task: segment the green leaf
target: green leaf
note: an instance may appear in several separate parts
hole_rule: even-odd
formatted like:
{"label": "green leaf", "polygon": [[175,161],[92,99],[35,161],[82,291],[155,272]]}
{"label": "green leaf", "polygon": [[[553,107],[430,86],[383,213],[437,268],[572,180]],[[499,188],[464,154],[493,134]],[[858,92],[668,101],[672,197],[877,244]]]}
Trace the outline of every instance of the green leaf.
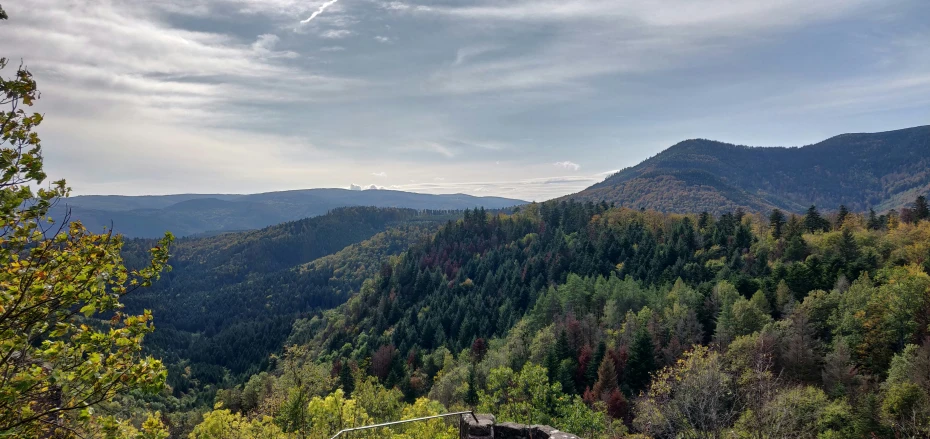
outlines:
{"label": "green leaf", "polygon": [[96,309],[96,307],[92,304],[88,304],[81,308],[80,311],[82,313],[87,317],[89,317],[95,313]]}

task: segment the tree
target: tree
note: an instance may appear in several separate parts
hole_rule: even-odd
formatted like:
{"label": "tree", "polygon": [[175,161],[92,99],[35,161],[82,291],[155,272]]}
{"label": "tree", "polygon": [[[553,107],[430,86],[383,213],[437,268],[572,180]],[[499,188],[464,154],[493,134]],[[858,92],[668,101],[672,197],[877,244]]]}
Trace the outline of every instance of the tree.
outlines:
{"label": "tree", "polygon": [[[122,312],[121,298],[137,288],[151,285],[167,265],[168,247],[172,239],[169,233],[152,249],[149,264],[138,270],[127,270],[120,255],[123,240],[118,235],[89,233],[80,223],[64,221],[58,226],[48,219],[49,209],[56,200],[69,194],[65,181],[59,180],[42,187],[46,179],[39,136],[34,130],[44,119],[40,114],[27,114],[24,108],[32,105],[39,95],[32,74],[24,67],[19,67],[11,79],[0,76],[0,105],[10,109],[0,113],[0,260],[0,403],[0,435],[19,437],[49,437],[68,431],[97,428],[92,408],[130,390],[155,391],[164,385],[166,373],[160,361],[142,355],[142,338],[153,330],[151,314],[131,315]],[[0,59],[0,71],[7,66],[7,59]],[[6,14],[0,10],[0,19],[6,19]]]}
{"label": "tree", "polygon": [[815,205],[812,205],[807,211],[804,217],[804,226],[807,231],[811,233],[818,231],[824,231],[828,230],[830,226],[829,222],[821,216]]}
{"label": "tree", "polygon": [[626,376],[626,383],[633,392],[635,393],[643,389],[648,385],[651,373],[657,369],[654,352],[654,345],[648,332],[644,327],[635,334],[630,351],[630,356],[627,363]]}
{"label": "tree", "polygon": [[488,347],[485,339],[481,338],[476,338],[471,347],[471,353],[472,361],[476,363],[480,363],[484,358],[488,351]]}
{"label": "tree", "polygon": [[840,205],[837,213],[836,222],[834,226],[835,230],[841,229],[844,223],[850,212],[845,205]]}
{"label": "tree", "polygon": [[809,386],[785,389],[770,400],[765,402],[757,414],[747,409],[735,426],[736,437],[785,438],[800,438],[815,439],[823,437],[853,437],[850,425],[853,418],[850,407],[844,402],[832,402],[822,390]]}
{"label": "tree", "polygon": [[852,360],[851,352],[845,340],[840,339],[836,342],[832,351],[826,356],[823,370],[821,375],[824,390],[830,395],[834,397],[841,397],[846,395],[852,391],[859,382],[861,378],[855,365]]}
{"label": "tree", "polygon": [[783,229],[786,223],[786,218],[783,212],[778,209],[774,209],[769,216],[770,227],[772,235],[776,240],[781,238],[783,234]]}
{"label": "tree", "polygon": [[867,223],[867,228],[870,230],[879,230],[882,226],[880,221],[874,209],[870,208],[869,211],[869,215]]}
{"label": "tree", "polygon": [[795,235],[789,239],[785,252],[785,258],[790,261],[803,261],[808,255],[809,250],[803,237],[799,235]]}
{"label": "tree", "polygon": [[930,207],[928,207],[928,203],[926,197],[921,195],[916,198],[913,211],[915,219],[918,221],[930,219]]}
{"label": "tree", "polygon": [[610,393],[618,388],[617,375],[616,369],[613,361],[609,356],[604,356],[598,368],[598,379],[592,390],[593,394],[593,399],[605,400]]}
{"label": "tree", "polygon": [[705,437],[712,438],[721,437],[722,432],[735,421],[739,413],[739,408],[736,402],[736,382],[726,371],[722,360],[719,354],[705,347],[697,346],[693,351],[686,353],[678,363],[659,372],[653,381],[648,392],[636,402],[634,426],[644,433],[654,437]]}
{"label": "tree", "polygon": [[217,406],[214,410],[203,415],[203,422],[196,426],[189,436],[190,439],[217,439],[238,438],[271,439],[282,439],[286,437],[279,427],[272,422],[271,418],[266,416],[259,419],[249,419],[238,413],[233,413],[229,410]]}
{"label": "tree", "polygon": [[339,378],[340,384],[347,397],[351,397],[355,389],[355,381],[353,376],[352,369],[346,359],[340,367]]}
{"label": "tree", "polygon": [[856,260],[859,256],[859,247],[851,230],[847,229],[843,229],[839,246],[839,252],[844,261],[848,264]]}
{"label": "tree", "polygon": [[895,355],[891,362],[888,373],[888,377],[884,385],[886,389],[885,396],[882,406],[883,417],[890,423],[894,431],[903,437],[925,437],[930,434],[930,339],[926,339],[922,346],[910,344],[906,346],[902,352]]}

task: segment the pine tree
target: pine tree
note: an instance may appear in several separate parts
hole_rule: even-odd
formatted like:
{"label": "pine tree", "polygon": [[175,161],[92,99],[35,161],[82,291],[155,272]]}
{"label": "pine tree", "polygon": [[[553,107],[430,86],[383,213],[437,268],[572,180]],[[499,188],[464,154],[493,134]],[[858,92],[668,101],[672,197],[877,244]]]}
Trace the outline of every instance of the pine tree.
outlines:
{"label": "pine tree", "polygon": [[614,362],[610,357],[605,356],[602,360],[597,370],[598,378],[592,389],[595,397],[602,400],[606,398],[610,393],[618,388],[617,374]]}
{"label": "pine tree", "polygon": [[351,397],[351,396],[355,389],[355,382],[352,371],[347,359],[342,364],[339,375],[340,384],[347,398]]}
{"label": "pine tree", "polygon": [[606,343],[602,340],[598,345],[585,372],[586,386],[594,385],[598,381],[599,375],[600,365],[604,358],[607,358],[606,353]]}
{"label": "pine tree", "polygon": [[698,228],[699,230],[703,230],[707,228],[710,224],[710,215],[707,211],[703,211],[699,216],[698,223]]}
{"label": "pine tree", "polygon": [[785,228],[785,238],[789,240],[795,237],[799,237],[803,234],[804,230],[804,222],[801,218],[796,215],[792,214],[789,219]]}
{"label": "pine tree", "polygon": [[657,369],[654,354],[654,345],[648,332],[644,328],[638,332],[633,341],[627,366],[627,383],[631,390],[635,393],[645,388],[648,384],[650,380],[650,373]]}
{"label": "pine tree", "polygon": [[837,214],[836,223],[834,227],[837,231],[842,228],[844,222],[850,213],[845,205],[840,205],[839,210]]}
{"label": "pine tree", "polygon": [[921,195],[916,198],[914,205],[914,216],[917,221],[926,220],[930,219],[930,207],[928,207],[928,203],[925,196]]}
{"label": "pine tree", "polygon": [[786,223],[786,219],[784,213],[778,209],[774,209],[771,213],[769,217],[770,224],[771,230],[772,235],[776,240],[781,238],[783,233],[783,229]]}
{"label": "pine tree", "polygon": [[789,240],[785,252],[785,258],[791,261],[802,261],[808,256],[808,248],[802,236],[795,236]]}
{"label": "pine tree", "polygon": [[879,219],[874,209],[869,208],[869,216],[867,224],[867,228],[870,230],[878,230],[882,227]]}
{"label": "pine tree", "polygon": [[807,211],[804,218],[804,225],[806,230],[811,233],[818,231],[826,231],[829,227],[829,222],[821,216],[815,205],[811,205]]}
{"label": "pine tree", "polygon": [[853,233],[848,229],[844,229],[842,233],[841,240],[839,246],[839,252],[844,261],[847,263],[854,261],[859,257],[859,247],[855,240]]}
{"label": "pine tree", "polygon": [[465,403],[469,405],[470,407],[474,407],[478,404],[479,400],[477,389],[478,388],[475,367],[473,364],[469,369],[468,382],[468,389],[465,398]]}

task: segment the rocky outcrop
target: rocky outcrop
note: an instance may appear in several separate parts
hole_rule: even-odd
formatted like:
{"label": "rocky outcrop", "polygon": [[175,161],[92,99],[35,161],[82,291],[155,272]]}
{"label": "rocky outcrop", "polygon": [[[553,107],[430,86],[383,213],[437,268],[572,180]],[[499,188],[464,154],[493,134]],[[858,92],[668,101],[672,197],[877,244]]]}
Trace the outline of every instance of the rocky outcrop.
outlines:
{"label": "rocky outcrop", "polygon": [[479,414],[476,421],[469,416],[464,416],[463,439],[579,439],[577,436],[560,431],[552,427],[541,425],[529,425],[506,422],[497,423],[495,417],[489,414]]}

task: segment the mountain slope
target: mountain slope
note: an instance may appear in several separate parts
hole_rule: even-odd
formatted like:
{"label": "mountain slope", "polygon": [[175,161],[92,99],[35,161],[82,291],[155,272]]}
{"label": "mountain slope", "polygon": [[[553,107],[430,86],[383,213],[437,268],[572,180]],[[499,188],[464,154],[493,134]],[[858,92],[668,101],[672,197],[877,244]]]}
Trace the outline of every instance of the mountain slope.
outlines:
{"label": "mountain slope", "polygon": [[[351,207],[337,209],[326,215],[273,226],[261,230],[178,240],[172,249],[170,263],[174,268],[152,287],[126,296],[124,301],[130,311],[152,310],[159,333],[146,339],[146,347],[170,364],[172,387],[187,388],[186,379],[195,379],[203,383],[218,383],[229,372],[239,374],[261,367],[271,353],[280,349],[297,318],[318,310],[332,308],[344,302],[367,279],[375,276],[384,261],[427,237],[443,223],[456,215],[423,214],[411,209]],[[143,264],[145,250],[152,245],[152,239],[127,240],[123,254],[130,267]],[[185,379],[176,368],[181,364],[190,365],[191,371]]]}
{"label": "mountain slope", "polygon": [[219,231],[237,231],[255,229],[298,219],[322,215],[336,208],[351,206],[397,207],[424,210],[460,210],[477,207],[496,209],[525,204],[525,201],[495,197],[476,197],[462,194],[442,195],[423,194],[385,190],[354,191],[343,189],[311,189],[243,195],[191,194],[156,196],[79,196],[66,199],[52,211],[53,218],[61,218],[69,208],[72,220],[81,220],[91,231],[99,231],[106,227],[128,236],[149,238],[161,236],[167,230],[181,237]]}
{"label": "mountain slope", "polygon": [[926,194],[930,188],[930,125],[913,128],[877,133],[839,135],[819,143],[798,148],[772,147],[748,147],[701,139],[684,141],[633,167],[627,168],[570,197],[577,200],[614,202],[628,207],[677,212],[698,212],[704,210],[719,213],[740,207],[760,211],[776,207],[800,213],[813,203],[826,210],[835,210],[842,204],[855,211],[899,209],[920,194]]}

